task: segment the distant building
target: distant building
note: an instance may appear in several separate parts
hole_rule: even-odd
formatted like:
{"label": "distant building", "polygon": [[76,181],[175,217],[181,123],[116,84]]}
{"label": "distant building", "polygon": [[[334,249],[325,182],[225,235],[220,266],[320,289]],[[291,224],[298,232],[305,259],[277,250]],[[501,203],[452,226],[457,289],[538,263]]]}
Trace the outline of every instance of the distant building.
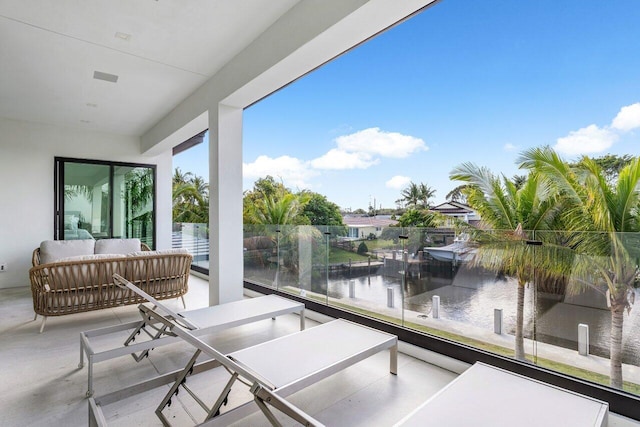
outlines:
{"label": "distant building", "polygon": [[[481,219],[480,215],[471,207],[463,203],[449,201],[431,208],[432,211],[437,212],[447,217],[456,218],[473,226],[477,226]],[[452,220],[445,222],[444,227],[452,227],[454,223]]]}
{"label": "distant building", "polygon": [[390,216],[382,215],[373,217],[365,216],[347,216],[343,216],[343,222],[348,228],[348,238],[367,238],[371,234],[375,235],[377,239],[381,235],[383,228],[397,224],[398,221],[390,219]]}

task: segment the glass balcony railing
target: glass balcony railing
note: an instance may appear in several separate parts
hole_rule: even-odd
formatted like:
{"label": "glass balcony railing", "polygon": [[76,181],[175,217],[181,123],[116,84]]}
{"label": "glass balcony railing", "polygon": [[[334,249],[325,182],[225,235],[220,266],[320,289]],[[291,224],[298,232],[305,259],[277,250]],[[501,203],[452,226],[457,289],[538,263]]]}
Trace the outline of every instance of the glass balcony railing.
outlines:
{"label": "glass balcony railing", "polygon": [[[633,306],[637,292],[640,251],[640,233],[580,233],[561,231],[534,232],[493,230],[489,231],[388,227],[361,239],[348,237],[346,227],[314,226],[266,226],[244,225],[244,281],[395,325],[416,332],[417,337],[436,336],[498,355],[537,365],[564,374],[639,395],[640,388],[640,309]],[[174,247],[186,247],[194,256],[194,265],[208,270],[208,230],[205,224],[175,224],[174,229]]]}
{"label": "glass balcony railing", "polygon": [[174,223],[172,231],[172,248],[186,248],[193,256],[193,260],[192,265],[208,271],[209,265],[209,229],[208,224],[188,223]]}

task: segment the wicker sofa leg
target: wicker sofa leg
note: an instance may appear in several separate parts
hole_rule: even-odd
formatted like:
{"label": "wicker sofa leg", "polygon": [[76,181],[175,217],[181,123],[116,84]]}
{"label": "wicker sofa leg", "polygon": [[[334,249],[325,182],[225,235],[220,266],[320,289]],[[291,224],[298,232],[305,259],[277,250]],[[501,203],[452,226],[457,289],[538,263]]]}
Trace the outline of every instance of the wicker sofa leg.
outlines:
{"label": "wicker sofa leg", "polygon": [[185,308],[186,310],[186,305],[185,301],[184,296],[179,297],[181,298],[184,310]]}
{"label": "wicker sofa leg", "polygon": [[34,320],[33,318],[34,322],[37,318],[38,314],[36,313],[34,313]]}
{"label": "wicker sofa leg", "polygon": [[44,329],[47,318],[47,316],[43,316],[43,318],[40,329],[40,333],[42,333]]}

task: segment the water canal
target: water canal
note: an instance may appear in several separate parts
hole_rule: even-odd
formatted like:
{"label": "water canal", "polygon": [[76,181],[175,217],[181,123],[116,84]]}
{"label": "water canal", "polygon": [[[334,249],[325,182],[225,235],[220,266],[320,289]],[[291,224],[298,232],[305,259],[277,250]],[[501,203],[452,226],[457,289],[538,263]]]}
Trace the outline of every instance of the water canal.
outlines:
{"label": "water canal", "polygon": [[[492,331],[494,323],[494,308],[502,309],[504,314],[504,333],[515,335],[517,283],[514,279],[497,277],[494,273],[462,266],[453,269],[450,264],[408,275],[403,289],[402,284],[402,274],[382,267],[367,274],[366,268],[351,274],[346,269],[328,276],[328,296],[342,301],[346,304],[364,302],[373,307],[387,307],[388,288],[392,288],[397,308],[404,300],[405,320],[411,320],[410,316],[430,316],[434,294],[440,297],[439,317]],[[552,295],[537,293],[531,284],[525,291],[525,336],[542,342],[577,350],[578,323],[589,324],[590,336],[590,353],[605,357],[609,355],[610,315],[603,295],[597,292],[589,291],[576,295]],[[640,363],[640,306],[625,314],[623,340],[623,362],[636,365]],[[327,274],[313,274],[310,290],[325,295],[327,291]],[[293,283],[294,279],[283,274],[280,283]]]}

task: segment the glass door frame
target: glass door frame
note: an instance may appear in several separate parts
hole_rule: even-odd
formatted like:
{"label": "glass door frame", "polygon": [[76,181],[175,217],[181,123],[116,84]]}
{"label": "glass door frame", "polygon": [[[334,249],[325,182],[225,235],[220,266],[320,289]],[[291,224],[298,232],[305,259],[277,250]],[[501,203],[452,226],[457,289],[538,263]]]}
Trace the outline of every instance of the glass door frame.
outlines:
{"label": "glass door frame", "polygon": [[114,224],[113,214],[114,194],[113,196],[114,182],[114,171],[116,167],[148,168],[152,170],[153,176],[153,202],[152,221],[153,225],[152,238],[153,244],[151,249],[155,249],[157,234],[156,212],[157,206],[157,166],[152,164],[106,161],[101,160],[60,157],[56,156],[54,159],[54,213],[53,220],[54,240],[64,240],[64,214],[65,210],[64,189],[64,183],[65,163],[90,164],[104,166],[109,166],[109,186],[110,190],[109,213],[109,238],[113,237]]}

